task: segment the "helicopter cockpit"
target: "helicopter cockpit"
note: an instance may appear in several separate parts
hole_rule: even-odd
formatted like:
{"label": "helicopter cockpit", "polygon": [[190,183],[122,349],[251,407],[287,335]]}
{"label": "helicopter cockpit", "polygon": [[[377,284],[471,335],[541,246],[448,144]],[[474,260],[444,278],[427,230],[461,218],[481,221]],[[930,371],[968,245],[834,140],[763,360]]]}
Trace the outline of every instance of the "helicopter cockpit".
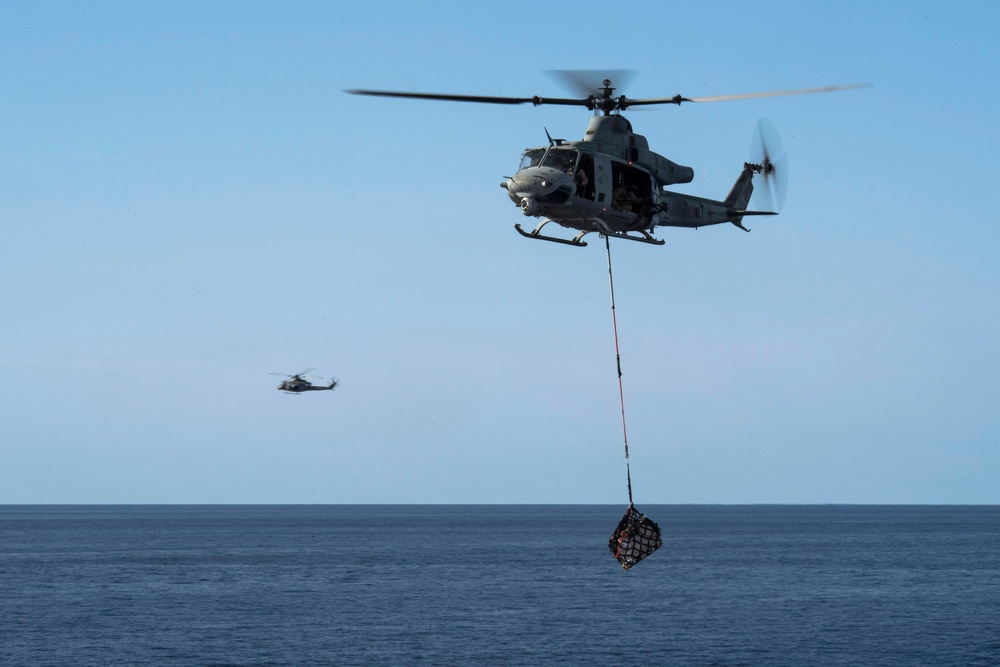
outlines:
{"label": "helicopter cockpit", "polygon": [[525,151],[522,156],[518,171],[531,167],[539,166],[546,150],[545,148],[534,148]]}
{"label": "helicopter cockpit", "polygon": [[546,167],[553,168],[568,174],[573,175],[579,154],[579,152],[575,149],[550,147],[552,148],[536,148],[526,150],[522,156],[518,171],[533,167]]}
{"label": "helicopter cockpit", "polygon": [[[522,155],[518,173],[528,169],[537,167],[553,169],[570,177],[576,184],[576,196],[593,200],[595,195],[593,170],[594,166],[593,158],[589,153],[581,152],[576,149],[558,146],[552,146],[547,148],[534,148],[526,150]],[[556,203],[565,200],[569,195],[568,189],[564,186],[559,188],[559,194],[543,195],[540,200],[547,200],[551,203]]]}
{"label": "helicopter cockpit", "polygon": [[578,157],[578,151],[574,149],[560,148],[549,148],[542,160],[540,166],[553,168],[568,174],[573,175]]}

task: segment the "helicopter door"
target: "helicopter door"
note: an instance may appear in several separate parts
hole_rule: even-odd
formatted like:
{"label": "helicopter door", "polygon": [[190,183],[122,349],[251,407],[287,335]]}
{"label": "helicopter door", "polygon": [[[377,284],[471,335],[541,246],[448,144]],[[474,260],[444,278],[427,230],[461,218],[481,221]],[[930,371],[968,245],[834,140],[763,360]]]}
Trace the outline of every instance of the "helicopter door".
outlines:
{"label": "helicopter door", "polygon": [[593,202],[596,188],[594,169],[594,161],[593,156],[587,153],[581,153],[580,159],[575,177],[577,188],[577,197],[584,198]]}
{"label": "helicopter door", "polygon": [[628,165],[612,161],[612,209],[619,212],[628,213],[633,213],[640,217],[652,206],[651,180],[649,174],[644,171]]}
{"label": "helicopter door", "polygon": [[610,179],[611,172],[612,172],[610,159],[606,155],[598,154],[591,157],[596,165],[595,174],[596,180],[592,180],[596,197],[596,202],[607,207],[611,200],[612,186]]}

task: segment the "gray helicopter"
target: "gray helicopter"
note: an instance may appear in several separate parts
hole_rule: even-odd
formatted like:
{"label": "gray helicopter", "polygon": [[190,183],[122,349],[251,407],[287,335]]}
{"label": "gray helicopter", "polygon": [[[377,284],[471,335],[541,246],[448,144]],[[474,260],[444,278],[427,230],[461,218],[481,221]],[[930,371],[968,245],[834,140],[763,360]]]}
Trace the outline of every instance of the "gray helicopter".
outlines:
{"label": "gray helicopter", "polygon": [[[747,209],[754,187],[754,176],[760,176],[770,208],[781,209],[787,181],[786,162],[777,134],[770,123],[761,119],[754,137],[754,156],[746,163],[726,198],[719,201],[668,191],[669,186],[692,182],[694,169],[676,163],[650,150],[647,138],[634,132],[630,121],[620,114],[630,107],[661,104],[700,103],[839,91],[865,87],[870,84],[854,84],[805,89],[691,98],[678,95],[666,98],[632,99],[623,95],[615,96],[610,78],[595,89],[588,82],[595,72],[558,71],[584,98],[496,97],[349,89],[344,92],[360,95],[501,104],[549,104],[585,107],[594,112],[582,141],[569,141],[548,137],[550,145],[524,151],[518,171],[500,183],[513,203],[528,217],[541,218],[541,222],[529,233],[516,223],[514,228],[525,237],[584,247],[583,236],[594,231],[604,236],[661,245],[665,242],[652,236],[657,226],[695,228],[728,222],[745,231],[751,231],[742,224],[745,216],[776,215],[778,210],[754,211]],[[551,222],[579,232],[572,238],[542,235],[542,229]]]}
{"label": "gray helicopter", "polygon": [[337,381],[331,379],[330,385],[322,386],[318,386],[314,385],[305,378],[308,377],[312,379],[323,379],[312,376],[307,376],[306,374],[316,369],[311,368],[302,371],[297,374],[287,374],[274,372],[269,374],[288,377],[289,379],[282,381],[276,388],[280,390],[289,393],[300,393],[308,391],[328,391],[334,389],[337,385]]}

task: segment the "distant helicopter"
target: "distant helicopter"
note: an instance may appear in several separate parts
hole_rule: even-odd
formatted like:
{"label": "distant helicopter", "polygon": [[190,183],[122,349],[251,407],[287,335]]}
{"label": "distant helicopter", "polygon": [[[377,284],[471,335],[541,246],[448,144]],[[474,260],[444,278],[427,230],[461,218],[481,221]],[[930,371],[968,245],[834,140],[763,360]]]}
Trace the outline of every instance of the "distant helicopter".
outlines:
{"label": "distant helicopter", "polygon": [[[634,106],[691,102],[711,102],[838,91],[866,87],[871,84],[853,84],[794,90],[690,98],[677,95],[667,98],[633,99],[615,94],[609,77],[596,89],[591,84],[598,73],[583,71],[556,71],[585,97],[578,98],[506,97],[476,96],[352,89],[344,92],[360,95],[501,104],[546,104],[583,106],[594,112],[582,141],[554,140],[546,129],[549,146],[525,150],[517,173],[500,184],[514,204],[519,206],[524,216],[544,219],[529,233],[515,223],[516,230],[525,237],[584,247],[583,237],[589,233],[659,245],[665,242],[652,236],[657,226],[695,228],[728,222],[748,232],[743,223],[744,216],[776,215],[778,211],[752,211],[747,209],[754,187],[753,176],[760,176],[772,208],[781,208],[786,180],[784,156],[774,127],[762,119],[754,138],[754,160],[746,163],[727,197],[720,201],[666,191],[667,186],[692,182],[694,169],[677,164],[649,149],[647,138],[633,132],[632,125],[620,112]],[[573,239],[542,235],[541,231],[550,221],[579,232]]]}
{"label": "distant helicopter", "polygon": [[304,378],[309,377],[313,379],[323,379],[312,376],[306,376],[306,374],[316,369],[311,368],[302,371],[297,374],[287,374],[274,372],[269,374],[288,377],[289,379],[282,382],[276,388],[289,393],[300,393],[308,391],[328,391],[334,389],[337,385],[337,381],[332,379],[329,385],[323,386],[316,386]]}

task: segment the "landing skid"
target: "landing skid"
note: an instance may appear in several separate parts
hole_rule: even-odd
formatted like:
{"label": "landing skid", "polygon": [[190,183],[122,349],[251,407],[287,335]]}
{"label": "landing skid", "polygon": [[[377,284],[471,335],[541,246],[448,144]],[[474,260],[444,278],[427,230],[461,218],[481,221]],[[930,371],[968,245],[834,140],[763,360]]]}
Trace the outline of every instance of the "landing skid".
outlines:
{"label": "landing skid", "polygon": [[514,224],[516,231],[523,236],[529,238],[548,241],[580,247],[585,247],[588,243],[581,241],[582,237],[588,233],[587,231],[581,231],[577,236],[572,239],[566,239],[557,237],[541,235],[540,230],[552,220],[545,220],[538,225],[531,233],[524,231],[518,223]]}
{"label": "landing skid", "polygon": [[610,229],[606,224],[601,221],[595,221],[594,224],[601,233],[601,235],[611,238],[617,238],[645,243],[656,245],[664,245],[665,241],[654,238],[646,230],[637,230],[642,236],[635,236],[631,235],[627,232],[618,232]]}
{"label": "landing skid", "polygon": [[647,232],[643,230],[639,230],[642,236],[635,236],[631,235],[626,232],[618,232],[602,233],[602,235],[614,238],[629,240],[644,243],[661,246],[665,244],[664,240],[657,239],[653,237]]}
{"label": "landing skid", "polygon": [[[544,220],[531,233],[527,232],[516,222],[514,226],[517,232],[527,238],[542,240],[580,247],[584,247],[588,244],[580,239],[590,231],[582,231],[572,239],[567,239],[539,234],[543,227],[552,220]],[[665,244],[664,240],[656,239],[644,230],[637,230],[641,236],[632,235],[627,232],[618,232],[610,230],[606,225],[595,223],[598,230],[599,235],[608,237],[621,239],[661,246]]]}

